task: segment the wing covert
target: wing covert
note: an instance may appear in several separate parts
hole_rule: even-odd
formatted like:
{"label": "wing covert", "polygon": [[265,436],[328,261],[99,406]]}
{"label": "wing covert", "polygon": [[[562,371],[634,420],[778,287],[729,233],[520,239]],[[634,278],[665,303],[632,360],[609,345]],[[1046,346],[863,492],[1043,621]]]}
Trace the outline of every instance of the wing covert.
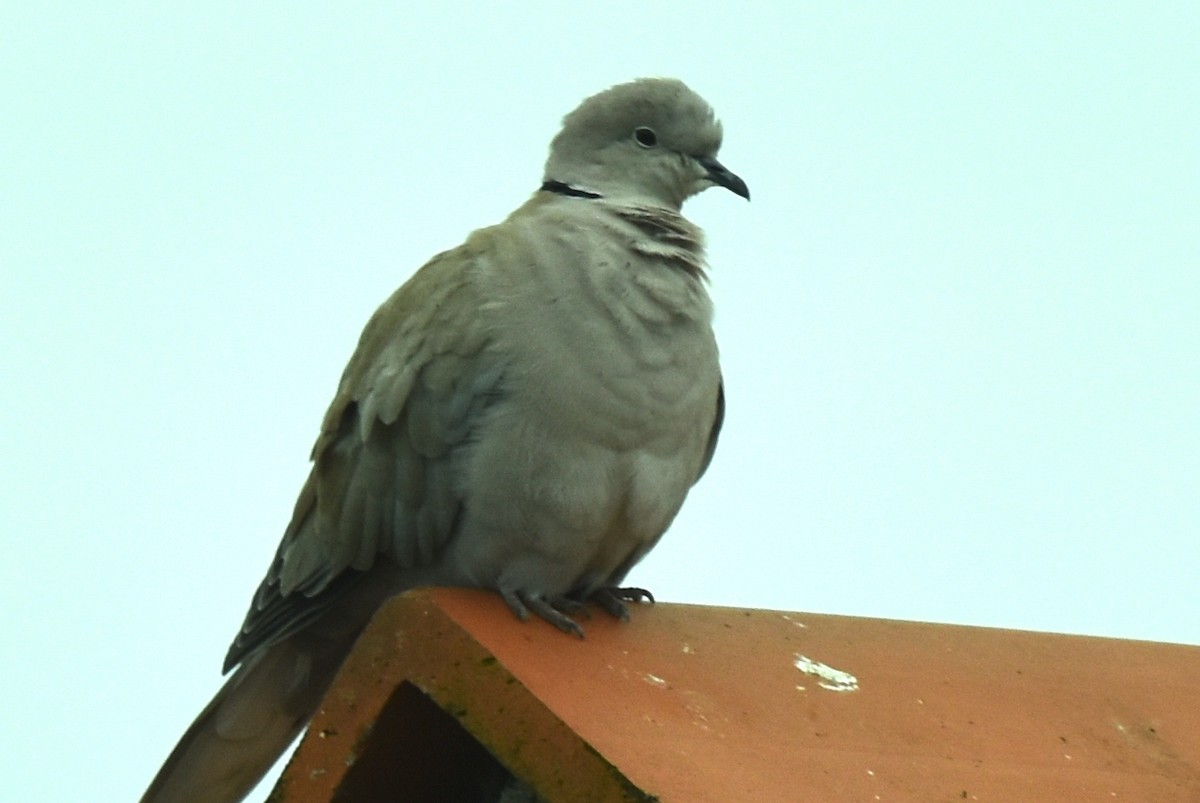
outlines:
{"label": "wing covert", "polygon": [[463,503],[455,481],[456,470],[470,444],[474,427],[499,393],[505,365],[490,347],[469,277],[474,265],[454,250],[437,256],[398,290],[373,314],[341,379],[312,452],[313,465],[267,575],[256,592],[245,621],[226,658],[226,671],[251,652],[298,630],[349,589],[385,554],[402,569],[428,565],[451,537]]}

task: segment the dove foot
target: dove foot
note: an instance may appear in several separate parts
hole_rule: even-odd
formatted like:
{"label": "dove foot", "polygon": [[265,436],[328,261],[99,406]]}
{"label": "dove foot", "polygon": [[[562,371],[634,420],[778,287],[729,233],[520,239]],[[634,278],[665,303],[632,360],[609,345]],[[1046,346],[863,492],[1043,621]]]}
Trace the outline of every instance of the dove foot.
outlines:
{"label": "dove foot", "polygon": [[515,615],[523,621],[527,620],[531,612],[566,633],[575,635],[580,638],[584,638],[584,632],[581,626],[570,617],[577,614],[587,619],[588,614],[585,605],[581,602],[564,597],[547,598],[542,596],[519,591],[501,591],[501,596]]}
{"label": "dove foot", "polygon": [[653,595],[646,589],[634,587],[609,587],[599,589],[590,596],[589,600],[614,617],[622,621],[628,621],[630,617],[625,602],[639,603],[644,601],[653,604],[654,600]]}

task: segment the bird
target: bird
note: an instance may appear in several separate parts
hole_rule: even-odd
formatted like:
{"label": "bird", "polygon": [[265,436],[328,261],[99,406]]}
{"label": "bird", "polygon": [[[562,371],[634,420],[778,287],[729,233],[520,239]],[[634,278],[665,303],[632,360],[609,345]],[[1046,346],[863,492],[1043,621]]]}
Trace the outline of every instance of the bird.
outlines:
{"label": "bird", "polygon": [[429,585],[493,590],[520,619],[536,616],[569,634],[584,635],[578,620],[589,602],[619,619],[628,619],[627,603],[653,600],[647,590],[620,587],[627,573],[659,541],[713,457],[726,409],[702,230],[680,213],[685,199],[716,186],[749,200],[747,183],[717,160],[723,129],[709,104],[677,78],[642,78],[593,94],[567,115],[551,143],[541,186],[502,222],[473,232],[461,245],[434,256],[383,303],[368,321],[337,387],[311,454],[312,466],[269,569],[224,660],[225,683],[182,736],[141,799],[143,803],[229,803],[243,799],[305,726],[355,640],[384,600],[405,590]]}

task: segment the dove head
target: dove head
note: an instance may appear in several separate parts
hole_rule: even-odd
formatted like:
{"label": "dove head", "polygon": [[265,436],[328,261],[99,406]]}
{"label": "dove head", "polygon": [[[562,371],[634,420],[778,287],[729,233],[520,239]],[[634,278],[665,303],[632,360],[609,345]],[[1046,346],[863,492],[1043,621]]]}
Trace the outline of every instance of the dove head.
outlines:
{"label": "dove head", "polygon": [[581,105],[565,117],[562,129],[552,142],[545,175],[546,182],[607,198],[679,209],[685,199],[709,187],[721,186],[749,200],[746,183],[715,159],[722,140],[722,129],[709,104],[680,81],[673,79],[642,79],[612,87],[583,101]]}

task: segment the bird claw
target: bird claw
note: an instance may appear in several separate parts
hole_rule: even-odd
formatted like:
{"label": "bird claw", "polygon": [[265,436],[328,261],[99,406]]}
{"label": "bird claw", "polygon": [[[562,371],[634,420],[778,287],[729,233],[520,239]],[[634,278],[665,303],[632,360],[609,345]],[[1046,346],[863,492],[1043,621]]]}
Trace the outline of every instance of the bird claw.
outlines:
{"label": "bird claw", "polygon": [[653,595],[646,589],[634,587],[609,587],[599,589],[590,596],[589,600],[614,617],[622,621],[628,621],[630,617],[625,602],[639,603],[644,601],[653,604],[654,600]]}
{"label": "bird claw", "polygon": [[539,595],[518,591],[502,591],[501,596],[517,617],[523,621],[528,620],[530,611],[565,633],[584,638],[584,632],[581,626],[569,616],[574,615],[588,616],[586,608],[582,602],[564,597],[547,598]]}
{"label": "bird claw", "polygon": [[[584,637],[584,630],[572,617],[590,618],[590,612],[583,601],[567,596],[546,597],[536,594],[519,591],[500,591],[502,598],[515,615],[523,621],[527,621],[531,612],[566,633],[575,635],[580,638]],[[610,615],[622,621],[628,621],[630,617],[625,603],[654,603],[654,596],[646,589],[634,587],[608,587],[597,590],[587,598]]]}

